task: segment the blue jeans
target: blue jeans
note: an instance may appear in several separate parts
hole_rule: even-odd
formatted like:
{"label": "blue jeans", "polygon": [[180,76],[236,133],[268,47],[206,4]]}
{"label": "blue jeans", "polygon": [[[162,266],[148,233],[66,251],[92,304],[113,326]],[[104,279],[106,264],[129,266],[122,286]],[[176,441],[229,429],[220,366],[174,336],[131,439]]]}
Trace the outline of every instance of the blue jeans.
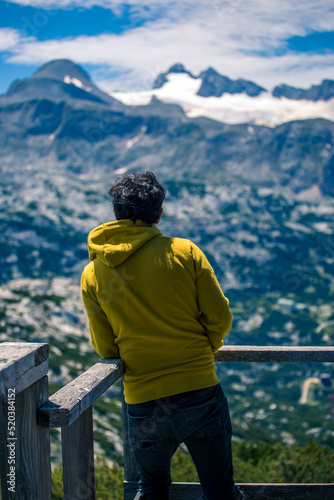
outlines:
{"label": "blue jeans", "polygon": [[171,477],[170,473],[171,459],[180,444],[185,443],[194,462],[201,484],[203,500],[236,500],[236,491],[233,479],[231,440],[232,430],[227,400],[219,384],[212,387],[192,391],[138,404],[128,405],[129,436],[133,452],[139,469],[142,500],[170,500]]}

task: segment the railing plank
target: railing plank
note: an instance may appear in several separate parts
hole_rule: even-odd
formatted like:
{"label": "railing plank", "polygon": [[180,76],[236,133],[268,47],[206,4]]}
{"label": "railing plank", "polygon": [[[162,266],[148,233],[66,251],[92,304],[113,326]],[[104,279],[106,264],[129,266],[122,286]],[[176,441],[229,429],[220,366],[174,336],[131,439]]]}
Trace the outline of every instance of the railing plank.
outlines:
{"label": "railing plank", "polygon": [[310,483],[270,484],[263,483],[265,484],[239,484],[240,488],[251,498],[258,500],[301,500],[299,499],[308,500],[329,500],[334,498],[334,484],[312,484]]}
{"label": "railing plank", "polygon": [[101,358],[101,360],[64,387],[51,396],[48,402],[40,408],[39,415],[39,425],[51,427],[60,427],[68,425],[72,423],[88,408],[114,383],[124,374],[124,362],[120,359],[109,359]]}
{"label": "railing plank", "polygon": [[94,454],[93,447],[93,425],[92,406],[90,406],[70,425],[62,428],[62,449],[63,471],[64,500],[80,499],[81,500],[95,500]]}
{"label": "railing plank", "polygon": [[[256,483],[237,484],[250,499],[263,500],[329,500],[334,498],[334,484],[313,484],[307,483],[283,484],[275,483],[277,484],[264,483],[260,484]],[[171,495],[171,500],[198,500],[201,494],[200,483],[187,483],[177,482],[172,484]],[[138,483],[125,481],[124,484],[124,500],[133,500],[137,491]]]}
{"label": "railing plank", "polygon": [[215,355],[215,361],[220,362],[224,361],[227,362],[334,362],[334,347],[328,346],[321,347],[317,346],[233,346],[227,345],[220,348],[218,352]]}

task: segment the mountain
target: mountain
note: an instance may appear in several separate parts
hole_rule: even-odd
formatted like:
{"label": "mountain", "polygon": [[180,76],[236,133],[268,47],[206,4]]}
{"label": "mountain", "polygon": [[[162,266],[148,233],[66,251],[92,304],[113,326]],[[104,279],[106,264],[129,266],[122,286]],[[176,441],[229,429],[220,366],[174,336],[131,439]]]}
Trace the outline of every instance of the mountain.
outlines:
{"label": "mountain", "polygon": [[197,78],[191,72],[187,71],[181,63],[177,63],[169,68],[167,72],[159,74],[154,83],[152,88],[157,89],[163,87],[168,81],[168,76],[174,74],[180,74],[180,73],[189,75],[191,78],[201,80],[201,85],[196,95],[207,97],[214,96],[219,97],[226,93],[234,94],[237,93],[245,93],[250,96],[256,96],[265,91],[265,89],[252,82],[241,79],[236,80],[232,80],[225,76],[221,75],[211,67],[201,73]]}
{"label": "mountain", "polygon": [[[334,123],[323,119],[293,121],[271,128],[255,125],[222,123],[202,117],[190,118],[179,105],[160,101],[154,97],[149,104],[142,106],[126,106],[98,89],[83,70],[70,61],[60,60],[45,64],[30,77],[21,82],[12,84],[6,95],[0,97],[0,138],[3,144],[0,155],[3,160],[17,158],[17,161],[33,164],[47,159],[79,173],[96,171],[97,167],[102,172],[125,168],[152,167],[167,178],[180,180],[192,177],[202,181],[209,172],[216,177],[217,182],[225,182],[227,174],[230,182],[270,187],[276,185],[287,187],[297,194],[315,185],[328,194],[333,194],[331,167],[326,166],[334,144]],[[178,64],[177,68],[181,74],[184,70]]]}
{"label": "mountain", "polygon": [[111,105],[120,109],[120,103],[94,85],[87,74],[81,67],[66,59],[62,59],[48,62],[40,68],[30,77],[23,80],[16,80],[12,83],[4,97],[17,101],[29,101],[33,99],[47,99],[59,102],[74,99],[84,100]]}
{"label": "mountain", "polygon": [[78,65],[74,63],[70,60],[64,59],[59,59],[47,63],[43,65],[35,71],[35,73],[30,77],[34,79],[44,78],[48,78],[63,81],[67,75],[74,80],[80,81],[82,86],[92,87],[93,85],[91,80],[89,76],[85,70]]}
{"label": "mountain", "polygon": [[272,93],[274,97],[286,97],[287,99],[317,101],[328,101],[334,97],[334,80],[323,80],[320,85],[313,85],[308,89],[297,88],[283,84],[274,88]]}
{"label": "mountain", "polygon": [[183,64],[179,63],[176,63],[170,67],[168,71],[164,73],[160,73],[153,83],[153,89],[161,88],[168,80],[167,76],[174,73],[176,74],[181,73],[189,75],[191,78],[195,78],[191,73],[184,68]]}
{"label": "mountain", "polygon": [[241,79],[236,80],[232,80],[225,76],[221,75],[211,67],[199,75],[202,80],[201,86],[196,95],[207,97],[214,96],[219,97],[226,93],[234,94],[237,93],[244,93],[252,97],[257,96],[266,90],[252,82]]}
{"label": "mountain", "polygon": [[[179,63],[170,67],[167,72],[159,74],[154,83],[152,88],[157,89],[161,88],[169,82],[171,75],[180,74],[189,75],[191,78],[199,81],[199,88],[195,94],[202,97],[220,97],[225,94],[244,94],[253,97],[257,97],[264,93],[268,93],[266,89],[250,81],[242,79],[233,80],[218,73],[214,68],[210,67],[206,70],[202,72],[196,78],[192,73],[185,69],[184,65]],[[307,89],[297,88],[283,84],[274,87],[271,93],[272,96],[276,98],[284,97],[291,100],[304,100],[316,102],[319,101],[328,101],[334,98],[334,81],[326,79],[320,85],[313,85]]]}
{"label": "mountain", "polygon": [[[276,87],[273,94],[253,82],[242,79],[234,80],[219,74],[215,69],[211,68],[195,76],[185,69],[183,65],[179,64],[173,66],[165,73],[160,74],[155,83],[153,89],[135,92],[111,92],[112,96],[127,105],[145,105],[149,103],[151,98],[155,97],[164,102],[177,104],[182,107],[187,116],[192,118],[203,116],[225,123],[236,124],[246,123],[273,127],[291,121],[320,118],[334,121],[334,98],[331,97],[329,80],[325,80],[321,86],[314,86],[309,90],[295,89],[286,86]],[[286,88],[290,88],[290,92],[283,92]],[[280,98],[284,93],[285,99]],[[280,94],[279,88],[283,89]]]}

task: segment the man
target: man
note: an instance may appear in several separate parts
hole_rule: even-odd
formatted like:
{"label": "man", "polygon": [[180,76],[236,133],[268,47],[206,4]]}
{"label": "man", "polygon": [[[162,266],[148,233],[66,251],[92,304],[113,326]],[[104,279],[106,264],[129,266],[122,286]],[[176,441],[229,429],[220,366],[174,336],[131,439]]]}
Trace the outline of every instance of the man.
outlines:
{"label": "man", "polygon": [[232,317],[228,301],[221,290],[213,270],[201,250],[189,240],[163,236],[156,226],[163,212],[162,205],[165,195],[165,189],[151,172],[126,173],[109,188],[117,221],[103,224],[89,233],[88,242],[90,263],[85,267],[82,277],[82,295],[88,317],[92,346],[101,356],[109,358],[121,357],[125,363],[124,394],[128,410],[130,440],[140,473],[141,498],[147,500],[170,500],[170,460],[180,443],[185,442],[195,464],[201,484],[204,500],[234,500],[243,498],[242,493],[235,487],[233,479],[231,443],[231,425],[227,401],[217,378],[213,355],[223,345],[223,338],[231,329]]}

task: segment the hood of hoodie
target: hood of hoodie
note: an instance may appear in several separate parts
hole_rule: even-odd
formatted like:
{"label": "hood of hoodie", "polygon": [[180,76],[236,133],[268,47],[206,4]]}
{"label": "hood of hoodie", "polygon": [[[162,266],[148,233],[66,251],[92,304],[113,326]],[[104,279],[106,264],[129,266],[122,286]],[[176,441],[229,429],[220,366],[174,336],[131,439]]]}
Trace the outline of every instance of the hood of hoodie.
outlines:
{"label": "hood of hoodie", "polygon": [[134,223],[130,220],[125,219],[103,224],[92,230],[88,236],[88,247],[90,260],[97,258],[109,267],[115,267],[121,264],[126,260],[151,239],[162,234],[160,230],[155,225],[149,226],[145,223],[139,220]]}

